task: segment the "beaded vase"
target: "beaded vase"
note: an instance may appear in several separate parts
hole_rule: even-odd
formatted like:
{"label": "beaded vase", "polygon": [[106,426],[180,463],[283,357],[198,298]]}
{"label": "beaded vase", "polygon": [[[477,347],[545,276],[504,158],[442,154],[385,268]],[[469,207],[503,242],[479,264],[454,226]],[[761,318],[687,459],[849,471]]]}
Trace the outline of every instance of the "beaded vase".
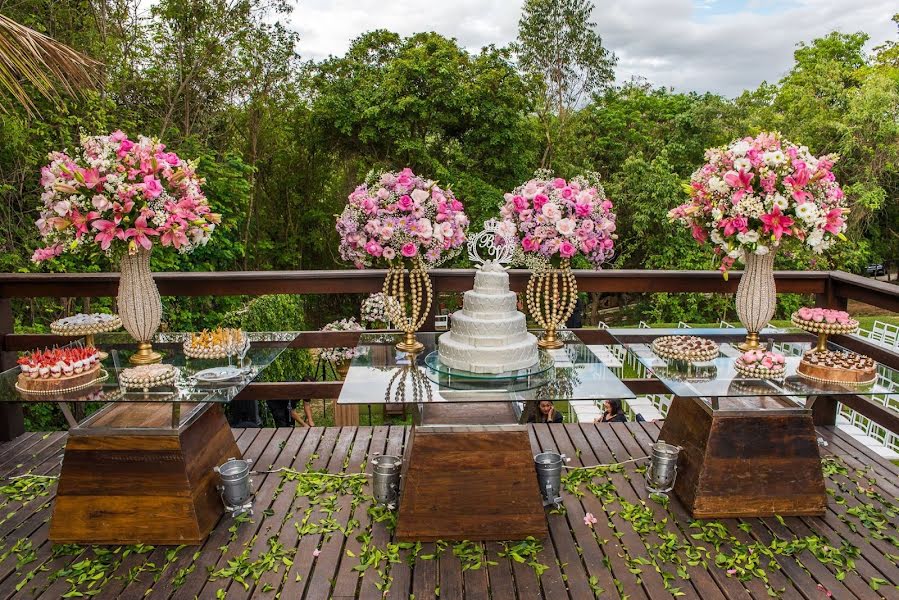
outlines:
{"label": "beaded vase", "polygon": [[133,364],[149,364],[159,362],[163,356],[157,352],[153,351],[151,342],[161,323],[162,309],[161,298],[151,272],[149,263],[150,251],[139,247],[135,254],[126,254],[122,257],[120,265],[121,272],[117,299],[119,314],[124,328],[138,343],[138,350],[128,360]]}

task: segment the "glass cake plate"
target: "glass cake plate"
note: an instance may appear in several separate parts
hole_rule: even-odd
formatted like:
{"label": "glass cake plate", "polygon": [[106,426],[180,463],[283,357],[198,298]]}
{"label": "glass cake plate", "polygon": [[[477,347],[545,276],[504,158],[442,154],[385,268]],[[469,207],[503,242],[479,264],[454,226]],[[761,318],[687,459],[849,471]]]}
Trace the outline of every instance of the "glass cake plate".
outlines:
{"label": "glass cake plate", "polygon": [[426,356],[425,363],[430,371],[454,378],[487,381],[503,381],[524,380],[546,372],[554,366],[554,359],[545,350],[539,349],[538,354],[538,361],[530,367],[499,373],[476,373],[450,367],[444,364],[440,359],[437,350],[433,351]]}

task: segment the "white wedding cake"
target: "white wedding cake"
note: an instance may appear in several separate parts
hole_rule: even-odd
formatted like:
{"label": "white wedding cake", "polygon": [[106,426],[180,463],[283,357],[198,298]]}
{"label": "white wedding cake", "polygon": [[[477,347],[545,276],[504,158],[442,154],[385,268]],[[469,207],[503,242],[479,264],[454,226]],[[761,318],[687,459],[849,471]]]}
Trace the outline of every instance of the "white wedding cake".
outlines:
{"label": "white wedding cake", "polygon": [[473,289],[464,293],[463,309],[452,314],[450,330],[438,339],[438,354],[442,363],[452,368],[478,373],[500,373],[530,367],[538,362],[537,338],[527,331],[525,315],[517,309],[516,294],[509,289],[509,276],[499,262],[491,260],[484,263],[475,276]]}

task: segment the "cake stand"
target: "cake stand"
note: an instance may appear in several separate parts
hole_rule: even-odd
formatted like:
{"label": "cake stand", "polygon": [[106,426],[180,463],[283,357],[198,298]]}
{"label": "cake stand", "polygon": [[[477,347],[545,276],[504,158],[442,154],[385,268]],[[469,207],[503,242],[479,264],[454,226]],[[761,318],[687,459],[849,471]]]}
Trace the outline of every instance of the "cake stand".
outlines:
{"label": "cake stand", "polygon": [[[62,318],[51,323],[50,328],[55,335],[76,336],[84,336],[86,346],[94,346],[94,335],[116,331],[122,327],[122,322],[118,315],[112,314],[109,319],[101,319],[99,315],[104,313],[94,313]],[[99,356],[102,361],[107,358],[108,354],[98,349]]]}
{"label": "cake stand", "polygon": [[545,385],[553,377],[551,372],[555,363],[551,355],[547,351],[540,349],[538,355],[538,361],[530,367],[499,373],[477,373],[450,367],[442,362],[437,351],[432,351],[425,357],[426,371],[427,378],[433,382],[452,389],[465,390],[482,390],[486,388],[500,388],[506,391],[524,391]]}
{"label": "cake stand", "polygon": [[828,336],[836,334],[842,335],[851,334],[858,330],[859,324],[857,320],[851,320],[845,324],[807,321],[799,318],[798,313],[791,314],[791,321],[794,325],[807,332],[817,334],[818,339],[815,352],[823,352],[827,350]]}

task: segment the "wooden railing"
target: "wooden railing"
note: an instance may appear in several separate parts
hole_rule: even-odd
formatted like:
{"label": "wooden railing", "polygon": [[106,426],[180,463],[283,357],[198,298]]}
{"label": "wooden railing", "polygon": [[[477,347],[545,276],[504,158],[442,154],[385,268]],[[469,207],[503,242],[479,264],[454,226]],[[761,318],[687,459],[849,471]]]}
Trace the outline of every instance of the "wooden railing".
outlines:
{"label": "wooden railing", "polygon": [[[369,293],[380,291],[385,272],[379,270],[338,271],[195,272],[156,273],[154,277],[163,296],[220,296],[282,294],[326,294]],[[66,339],[51,335],[17,334],[13,331],[12,299],[51,297],[85,298],[115,296],[118,284],[118,273],[0,274],[0,360],[4,369],[13,367],[15,352],[60,342]],[[735,293],[742,272],[734,271],[726,282],[717,271],[674,271],[609,270],[576,272],[579,290],[589,292],[626,293]],[[899,286],[841,272],[799,271],[775,272],[778,293],[812,294],[818,306],[845,309],[850,299],[899,313]],[[252,383],[238,398],[259,400],[286,399],[337,398],[341,382],[280,382],[276,383]],[[867,398],[852,395],[838,400],[893,432],[899,432],[899,413]],[[437,269],[431,273],[435,293],[470,290],[474,271],[469,269]],[[354,345],[359,334],[351,332],[315,332],[300,333],[292,347],[306,348]],[[899,370],[899,355],[857,338],[841,337],[836,341]],[[21,412],[0,406],[0,440],[17,435],[23,430]],[[836,417],[836,403],[824,398],[815,403],[814,418],[820,425],[834,425]],[[665,389],[654,379],[631,379],[624,382],[635,394],[664,393]],[[601,330],[585,329],[576,331],[587,344],[615,344],[609,333]],[[511,270],[512,290],[521,291],[525,287],[529,271]],[[432,329],[437,303],[433,303],[432,312],[423,329]]]}

